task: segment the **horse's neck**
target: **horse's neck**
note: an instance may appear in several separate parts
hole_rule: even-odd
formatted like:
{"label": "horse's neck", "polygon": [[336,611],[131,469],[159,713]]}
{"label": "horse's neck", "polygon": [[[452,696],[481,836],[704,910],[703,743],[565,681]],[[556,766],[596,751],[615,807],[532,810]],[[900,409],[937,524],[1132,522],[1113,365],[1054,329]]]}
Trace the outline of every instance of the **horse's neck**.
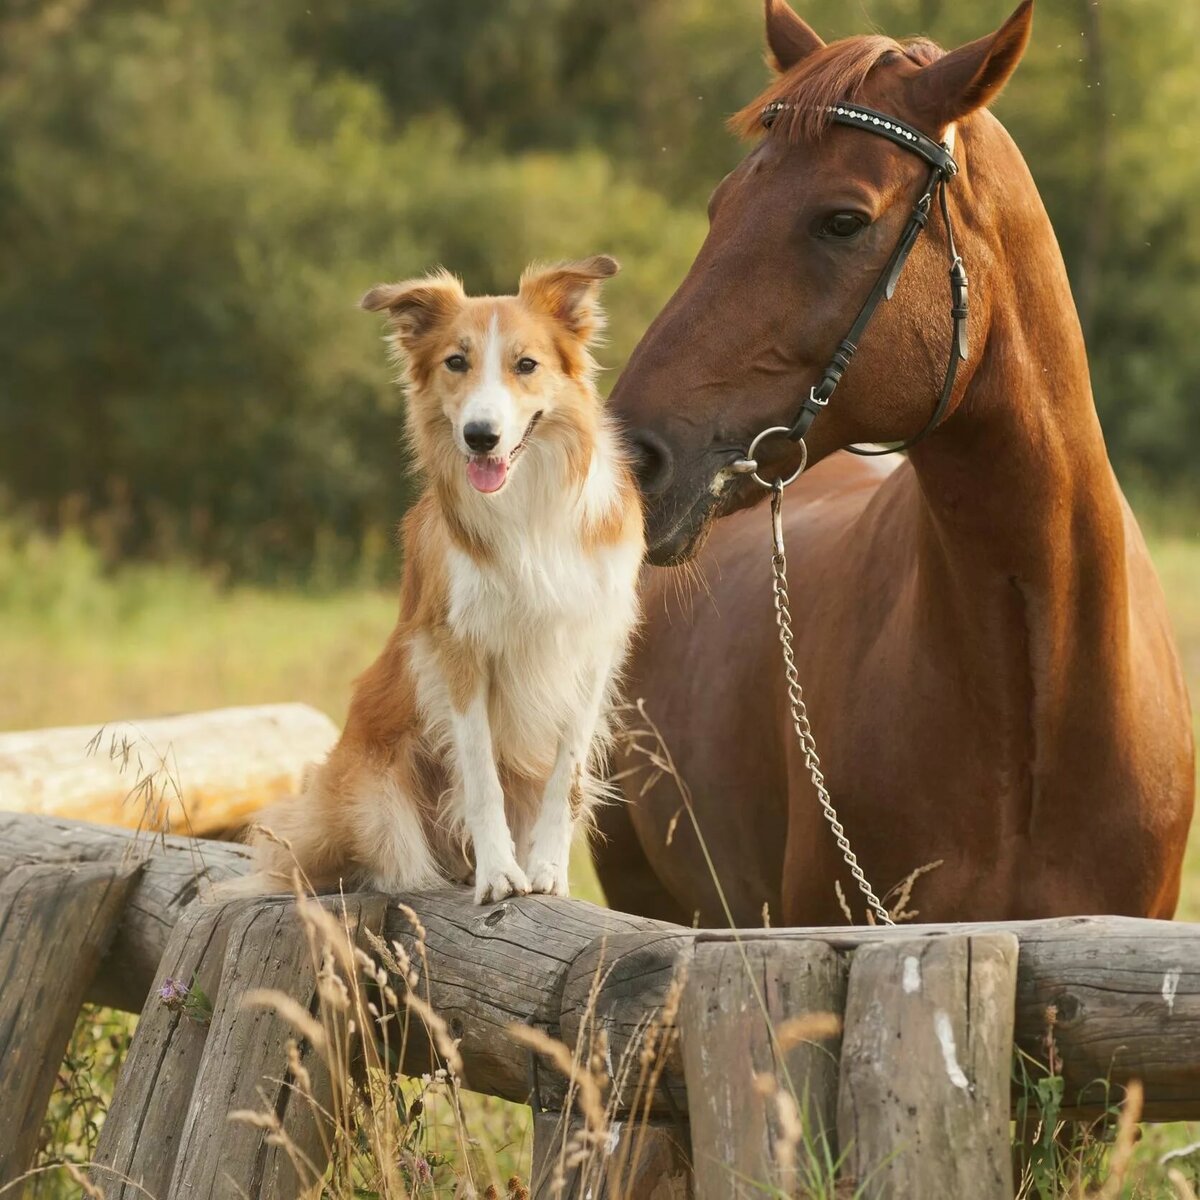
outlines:
{"label": "horse's neck", "polygon": [[1064,573],[1096,564],[1068,560],[1083,550],[1119,549],[1123,539],[1123,507],[1091,398],[1086,366],[1051,340],[1039,348],[1019,327],[990,337],[983,358],[952,424],[911,456],[939,547],[956,552],[977,566],[1047,587],[1064,583]]}
{"label": "horse's neck", "polygon": [[927,587],[942,590],[936,604],[958,606],[962,620],[984,635],[978,649],[984,660],[1015,647],[987,645],[988,634],[1021,642],[1043,700],[1053,700],[1047,691],[1080,689],[1082,670],[1101,688],[1127,666],[1129,608],[1123,501],[1110,466],[1092,397],[1082,335],[1059,252],[1039,202],[1017,237],[1008,240],[1011,256],[982,283],[998,293],[990,297],[989,329],[976,339],[979,361],[954,418],[911,455],[923,499],[924,526],[920,550]]}

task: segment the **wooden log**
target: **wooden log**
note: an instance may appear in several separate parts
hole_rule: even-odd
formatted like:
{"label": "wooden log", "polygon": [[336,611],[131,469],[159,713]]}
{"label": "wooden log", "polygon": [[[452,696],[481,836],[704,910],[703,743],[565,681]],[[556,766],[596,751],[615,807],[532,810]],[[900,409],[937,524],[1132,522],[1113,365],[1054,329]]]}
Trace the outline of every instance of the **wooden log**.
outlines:
{"label": "wooden log", "polygon": [[[746,942],[820,939],[839,951],[850,952],[863,945],[906,939],[1011,932],[1020,942],[1015,1032],[1018,1046],[1039,1061],[1044,1061],[1049,1007],[1055,1008],[1054,1038],[1064,1085],[1064,1119],[1092,1120],[1105,1112],[1104,1080],[1118,1087],[1135,1078],[1146,1088],[1146,1121],[1200,1120],[1200,1056],[1180,1053],[1179,1047],[1200,1044],[1200,925],[1120,917],[1071,917],[1027,922],[934,925],[722,931],[662,931],[611,937],[604,949],[604,980],[591,1003],[600,1010],[615,1054],[636,1035],[648,1012],[657,1011],[677,966],[689,960],[693,945],[741,939]],[[601,949],[596,945],[581,955],[569,972],[563,1000],[563,1030],[574,1028],[577,1014],[585,1005]],[[670,1063],[661,1088],[674,1108],[687,1111],[681,1063]]]}
{"label": "wooden log", "polygon": [[0,1189],[29,1167],[36,1151],[43,1115],[90,979],[110,941],[137,870],[136,866],[111,863],[78,865],[16,865],[0,879],[0,1098]]}
{"label": "wooden log", "polygon": [[862,947],[853,956],[848,987],[838,1109],[840,1141],[846,1152],[845,1170],[867,1200],[906,1200],[920,1196],[970,1196],[974,1200],[1010,1200],[1013,1195],[1009,1106],[1018,942],[1011,932],[886,942]]}
{"label": "wooden log", "polygon": [[756,942],[699,944],[690,965],[679,1019],[698,1200],[733,1200],[746,1194],[752,1180],[770,1194],[787,1195],[810,1192],[819,1180],[832,1185],[832,1164],[837,1162],[836,1133],[840,1022],[846,994],[846,967],[839,953],[819,941],[778,943]]}
{"label": "wooden log", "polygon": [[598,1154],[589,1164],[566,1165],[584,1123],[575,1117],[567,1118],[560,1112],[543,1112],[534,1114],[532,1167],[530,1177],[533,1200],[637,1200],[693,1200],[692,1173],[688,1155],[686,1130],[663,1122],[613,1122]]}
{"label": "wooden log", "polygon": [[272,704],[100,725],[0,733],[0,806],[9,811],[81,819],[160,831],[202,835],[232,830],[247,823],[264,805],[298,790],[306,764],[323,759],[338,738],[337,728],[327,716],[304,704]]}
{"label": "wooden log", "polygon": [[[108,1200],[142,1200],[146,1195],[167,1197],[179,1148],[183,1122],[187,1114],[208,1035],[208,1026],[181,1011],[165,1005],[158,990],[167,978],[199,987],[209,999],[217,995],[234,906],[195,904],[189,907],[176,925],[144,1007],[99,1138],[92,1177]],[[243,901],[242,908],[256,905],[257,901]]]}
{"label": "wooden log", "polygon": [[[468,1076],[477,1088],[511,1099],[528,1099],[531,1068],[528,1052],[498,1036],[512,1022],[537,1024],[572,1043],[593,1011],[608,1034],[614,1055],[638,1037],[646,1019],[659,1011],[678,965],[689,961],[696,945],[742,939],[745,943],[819,940],[842,952],[889,939],[1011,931],[1020,939],[1016,1034],[1021,1048],[1042,1057],[1050,1007],[1055,1010],[1054,1037],[1064,1077],[1067,1118],[1088,1119],[1102,1114],[1105,1104],[1097,1079],[1120,1085],[1135,1077],[1146,1085],[1146,1117],[1151,1120],[1200,1120],[1200,1058],[1180,1053],[1179,1046],[1200,1044],[1200,926],[1114,917],[1083,917],[1005,924],[790,930],[694,931],[601,909],[578,901],[529,896],[489,909],[475,908],[463,890],[404,897],[429,922],[428,969],[421,984],[463,1039]],[[126,831],[67,821],[0,813],[0,846],[20,861],[91,861],[132,856],[143,865],[109,953],[85,998],[140,1011],[172,927],[188,902],[212,880],[233,877],[250,869],[245,850],[232,845],[186,839],[137,839]],[[681,1058],[669,1059],[657,1096],[660,1113],[687,1112]],[[405,917],[393,904],[387,926],[412,947],[415,940]]]}
{"label": "wooden log", "polygon": [[580,1167],[567,1167],[566,1160],[584,1123],[572,1115],[557,1111],[535,1111],[533,1117],[530,1186],[533,1200],[579,1200],[583,1192]]}
{"label": "wooden log", "polygon": [[[447,1022],[466,1064],[466,1087],[512,1100],[528,1102],[534,1084],[534,1061],[530,1051],[507,1036],[510,1025],[535,1025],[558,1038],[560,1002],[568,970],[586,948],[623,933],[660,928],[659,923],[582,902],[539,896],[516,898],[483,908],[473,905],[467,889],[453,888],[405,898],[418,913],[425,931],[423,954],[417,935],[405,913],[390,906],[386,921],[386,938],[399,940],[420,972],[419,994],[429,996],[436,1012]],[[417,1022],[412,1021],[405,1051],[404,1068],[415,1075],[429,1070],[432,1051]],[[538,1075],[543,1097],[554,1107],[562,1093],[562,1079],[550,1070]]]}
{"label": "wooden log", "polygon": [[[686,975],[696,947],[696,933],[660,922],[654,929],[638,932],[613,933],[590,944],[570,965],[562,991],[560,1025],[561,1037],[572,1047],[592,1030],[603,1031],[614,1063],[639,1054],[650,1022],[659,1022],[667,997]],[[688,1112],[681,1045],[676,1038],[669,1046],[664,1070],[650,1099],[653,1112],[665,1117]],[[648,1098],[639,1094],[637,1077],[614,1083],[613,1103],[620,1112]]]}
{"label": "wooden log", "polygon": [[207,895],[213,883],[247,874],[251,867],[248,851],[242,846],[209,840],[136,834],[129,830],[64,819],[0,812],[0,846],[5,856],[19,862],[36,863],[120,862],[139,868],[106,957],[89,982],[85,1000],[134,1012],[141,1012],[176,921],[193,899]]}
{"label": "wooden log", "polygon": [[667,1122],[642,1122],[634,1121],[615,1123],[614,1159],[617,1163],[609,1187],[612,1200],[627,1200],[632,1197],[644,1197],[648,1200],[691,1200],[694,1196],[694,1178],[690,1152],[690,1134],[687,1127]]}
{"label": "wooden log", "polygon": [[1046,1038],[1052,1036],[1064,1079],[1063,1119],[1095,1120],[1132,1079],[1145,1084],[1144,1121],[1200,1120],[1200,1057],[1186,1049],[1200,1044],[1200,925],[1126,918],[1096,917],[1019,924],[1013,928],[1020,941],[1016,1022],[1018,1046],[1037,1062],[1047,1061]]}
{"label": "wooden log", "polygon": [[[185,1118],[169,1194],[196,1200],[226,1200],[249,1195],[261,1200],[292,1200],[320,1179],[326,1165],[331,1132],[320,1114],[334,1111],[331,1080],[319,1056],[289,1021],[270,1007],[245,1005],[245,997],[253,988],[283,992],[307,1012],[316,1010],[316,973],[308,941],[290,899],[276,898],[234,907],[212,1020]],[[385,902],[382,897],[348,896],[344,901],[352,938],[364,926],[381,928]],[[311,1103],[288,1075],[287,1041],[301,1043],[302,1064],[313,1080]],[[270,1138],[268,1129],[229,1117],[239,1109],[270,1114],[277,1119],[283,1138]],[[331,897],[321,903],[341,919],[342,898]]]}

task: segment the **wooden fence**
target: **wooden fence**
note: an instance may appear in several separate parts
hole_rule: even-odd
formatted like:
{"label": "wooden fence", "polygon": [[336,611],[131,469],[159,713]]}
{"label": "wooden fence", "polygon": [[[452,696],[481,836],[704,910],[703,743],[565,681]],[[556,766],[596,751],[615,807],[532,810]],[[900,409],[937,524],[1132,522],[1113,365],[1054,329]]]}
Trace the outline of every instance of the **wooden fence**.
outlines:
{"label": "wooden fence", "polygon": [[[584,1028],[601,1030],[616,1062],[683,989],[673,1021],[679,1037],[644,1108],[630,1114],[632,1096],[614,1095],[610,1149],[648,1113],[637,1178],[621,1195],[656,1198],[756,1196],[750,1181],[770,1179],[791,1188],[788,1113],[761,1078],[785,1081],[807,1102],[808,1132],[824,1130],[845,1156],[842,1170],[877,1198],[1013,1196],[1009,1127],[1014,1043],[1042,1061],[1050,1009],[1069,1116],[1095,1118],[1128,1079],[1143,1081],[1148,1120],[1200,1119],[1200,927],[1163,922],[1088,917],[998,925],[728,931],[685,929],[569,900],[530,896],[479,909],[460,889],[406,897],[424,925],[423,948],[396,899],[364,894],[345,899],[351,926],[406,945],[421,968],[420,986],[459,1043],[466,1087],[535,1105],[534,1196],[549,1197],[565,1092],[563,1076],[508,1034],[513,1023],[531,1026],[573,1047]],[[142,1013],[100,1141],[101,1186],[115,1198],[295,1197],[299,1186],[292,1164],[264,1130],[228,1121],[231,1110],[267,1106],[306,1154],[320,1158],[323,1139],[281,1068],[292,1027],[274,1012],[241,1003],[250,988],[281,988],[311,1011],[317,987],[308,951],[289,898],[204,903],[207,886],[247,870],[245,851],[227,843],[156,837],[53,817],[0,813],[0,1187],[25,1170],[79,1005],[91,1001]],[[158,1001],[156,990],[166,977],[198,981],[214,1002],[210,1025],[188,1021]],[[409,1038],[405,1070],[429,1071],[430,1049],[422,1037]],[[805,1014],[842,1014],[844,1034],[806,1030]]]}

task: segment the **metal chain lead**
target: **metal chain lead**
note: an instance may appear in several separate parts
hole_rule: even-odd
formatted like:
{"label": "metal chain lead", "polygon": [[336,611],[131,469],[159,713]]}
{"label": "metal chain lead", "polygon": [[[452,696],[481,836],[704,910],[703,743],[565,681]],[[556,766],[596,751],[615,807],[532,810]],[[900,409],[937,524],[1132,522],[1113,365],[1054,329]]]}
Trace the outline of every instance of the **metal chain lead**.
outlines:
{"label": "metal chain lead", "polygon": [[783,656],[792,723],[823,812],[852,876],[878,921],[884,925],[893,925],[894,921],[870,885],[857,861],[826,786],[794,659],[792,621],[790,612],[782,521],[783,482],[776,482],[771,488],[771,507],[773,542],[773,593],[776,619]]}

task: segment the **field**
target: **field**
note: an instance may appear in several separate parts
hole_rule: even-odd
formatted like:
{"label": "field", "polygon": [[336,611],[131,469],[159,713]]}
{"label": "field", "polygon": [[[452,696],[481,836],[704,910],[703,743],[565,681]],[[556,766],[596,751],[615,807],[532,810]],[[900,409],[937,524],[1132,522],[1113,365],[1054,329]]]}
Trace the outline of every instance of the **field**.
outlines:
{"label": "field", "polygon": [[[282,591],[222,586],[199,570],[178,566],[129,566],[106,572],[95,550],[74,534],[52,541],[19,534],[0,526],[0,729],[70,724],[97,726],[116,717],[158,714],[236,704],[302,699],[340,720],[344,715],[352,677],[376,653],[394,618],[395,596],[372,586]],[[97,1012],[81,1023],[64,1070],[47,1151],[79,1155],[89,1140],[85,1125],[110,1085],[114,1050],[127,1034],[128,1022]],[[1170,530],[1150,537],[1194,696],[1200,688],[1200,537],[1188,535],[1175,520]],[[496,1103],[473,1110],[478,1135],[490,1141],[505,1169],[528,1166],[527,1111]],[[1200,844],[1193,830],[1179,917],[1200,921]],[[1164,1147],[1194,1141],[1194,1131],[1183,1127],[1149,1129],[1137,1156],[1148,1165]],[[593,874],[580,856],[576,892],[600,899]],[[1150,1184],[1122,1194],[1147,1198],[1174,1194]],[[63,1196],[79,1193],[55,1186],[37,1194]]]}

